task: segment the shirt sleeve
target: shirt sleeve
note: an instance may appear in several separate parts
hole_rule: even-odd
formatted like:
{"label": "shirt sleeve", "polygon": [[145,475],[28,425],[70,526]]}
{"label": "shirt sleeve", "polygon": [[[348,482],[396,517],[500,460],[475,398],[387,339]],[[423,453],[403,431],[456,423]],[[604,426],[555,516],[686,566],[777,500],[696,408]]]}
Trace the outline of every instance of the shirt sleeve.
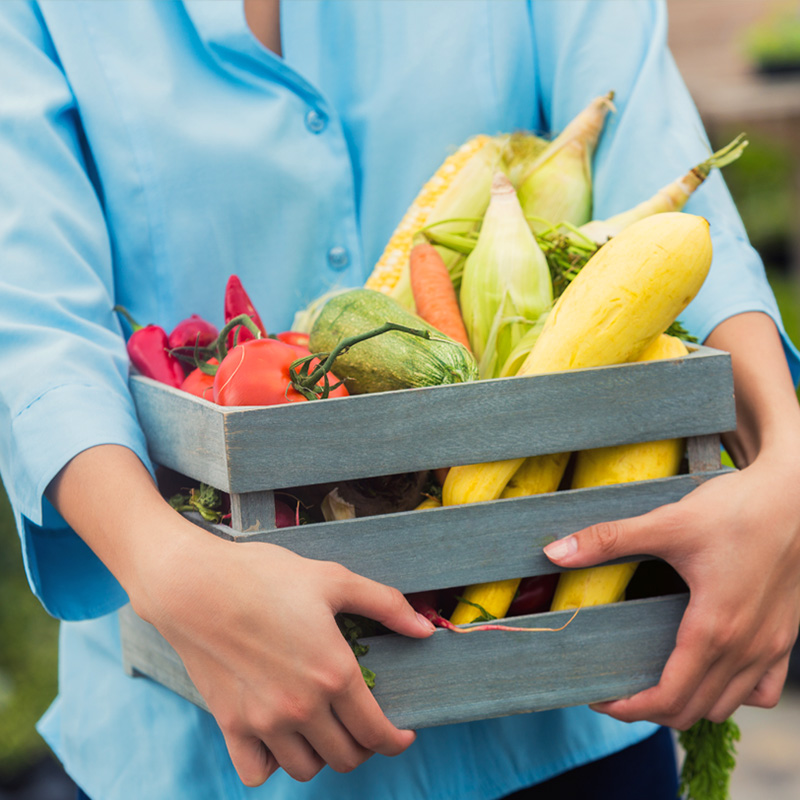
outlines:
{"label": "shirt sleeve", "polygon": [[[667,15],[664,3],[656,0],[605,0],[601,2],[577,1],[568,3],[532,2],[532,10],[543,116],[552,131],[560,131],[592,98],[614,89],[616,112],[610,115],[596,153],[594,165],[594,219],[603,219],[637,205],[708,157],[711,152],[699,115],[667,47]],[[688,202],[685,211],[705,217],[710,223],[714,255],[710,272],[700,292],[681,317],[684,326],[702,342],[721,321],[741,312],[758,311],[768,314],[777,324],[795,385],[800,377],[800,358],[785,330],[760,258],[749,242],[744,227],[719,171],[715,170]]]}
{"label": "shirt sleeve", "polygon": [[0,6],[0,170],[4,178],[0,183],[0,349],[0,471],[15,513],[27,575],[33,590],[51,614],[66,619],[83,619],[107,613],[126,601],[125,593],[105,567],[43,497],[47,485],[71,458],[91,446],[110,443],[128,446],[152,470],[145,443],[127,387],[128,361],[119,324],[113,311],[112,244],[105,224],[100,187],[93,182],[91,160],[81,129],[79,111],[35,5],[11,1]]}

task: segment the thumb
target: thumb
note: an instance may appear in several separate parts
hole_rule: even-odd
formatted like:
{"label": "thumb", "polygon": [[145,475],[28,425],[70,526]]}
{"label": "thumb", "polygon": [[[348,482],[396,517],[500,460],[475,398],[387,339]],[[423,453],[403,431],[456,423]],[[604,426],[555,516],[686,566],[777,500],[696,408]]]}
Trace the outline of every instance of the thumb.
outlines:
{"label": "thumb", "polygon": [[560,566],[574,568],[588,567],[626,556],[645,555],[665,557],[665,543],[663,537],[658,537],[658,532],[664,532],[666,521],[663,513],[665,506],[640,516],[618,520],[597,523],[549,544],[543,548],[544,553],[551,561]]}
{"label": "thumb", "polygon": [[377,621],[394,631],[403,635],[418,638],[424,638],[432,634],[435,628],[429,620],[414,610],[401,592],[394,588],[363,577],[351,572],[351,578],[341,596],[336,611],[344,611],[358,614]]}

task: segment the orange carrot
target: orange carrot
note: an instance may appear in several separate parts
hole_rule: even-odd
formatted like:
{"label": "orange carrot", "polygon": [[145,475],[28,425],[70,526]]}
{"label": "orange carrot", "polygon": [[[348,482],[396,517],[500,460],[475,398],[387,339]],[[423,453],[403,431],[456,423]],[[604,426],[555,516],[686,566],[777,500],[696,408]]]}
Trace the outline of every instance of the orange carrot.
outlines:
{"label": "orange carrot", "polygon": [[410,278],[417,314],[428,323],[459,343],[470,349],[469,341],[460,311],[456,294],[447,267],[438,252],[431,244],[425,242],[414,245],[410,253]]}

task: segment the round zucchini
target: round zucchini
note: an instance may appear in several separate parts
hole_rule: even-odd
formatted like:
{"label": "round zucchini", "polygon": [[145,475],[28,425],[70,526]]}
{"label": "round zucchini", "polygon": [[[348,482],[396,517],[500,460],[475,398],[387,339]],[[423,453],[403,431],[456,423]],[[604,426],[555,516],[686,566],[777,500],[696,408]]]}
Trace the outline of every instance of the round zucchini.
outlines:
{"label": "round zucchini", "polygon": [[389,331],[356,344],[336,359],[332,370],[344,383],[351,394],[367,393],[472,381],[478,378],[477,362],[468,350],[402,307],[393,299],[379,292],[366,289],[355,289],[333,297],[326,303],[314,324],[310,334],[311,352],[331,352],[343,339],[368,332],[390,322],[416,329],[430,331],[435,338],[427,339],[401,331]]}

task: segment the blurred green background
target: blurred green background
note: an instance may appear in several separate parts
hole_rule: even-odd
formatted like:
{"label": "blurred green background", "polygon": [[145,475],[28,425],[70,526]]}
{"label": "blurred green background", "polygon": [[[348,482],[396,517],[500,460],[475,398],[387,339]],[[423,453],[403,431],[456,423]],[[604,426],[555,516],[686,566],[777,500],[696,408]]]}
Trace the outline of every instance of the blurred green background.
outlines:
{"label": "blurred green background", "polygon": [[[0,783],[21,772],[41,759],[47,749],[34,728],[34,723],[46,709],[57,690],[56,667],[58,625],[43,610],[28,588],[23,571],[19,542],[4,491],[0,497]],[[791,277],[789,265],[792,217],[791,195],[787,177],[791,172],[790,155],[770,140],[751,137],[751,143],[740,161],[725,170],[725,175],[739,207],[752,240],[763,256],[790,335],[795,342],[800,342],[800,305],[797,301],[798,290]],[[713,144],[718,147],[727,142],[737,131],[720,131]]]}
{"label": "blurred green background", "polygon": [[48,706],[55,695],[57,687],[56,669],[58,625],[44,610],[29,590],[23,570],[20,545],[10,508],[4,490],[0,495],[0,785],[26,770],[43,756],[47,748],[34,729],[34,723]]}

